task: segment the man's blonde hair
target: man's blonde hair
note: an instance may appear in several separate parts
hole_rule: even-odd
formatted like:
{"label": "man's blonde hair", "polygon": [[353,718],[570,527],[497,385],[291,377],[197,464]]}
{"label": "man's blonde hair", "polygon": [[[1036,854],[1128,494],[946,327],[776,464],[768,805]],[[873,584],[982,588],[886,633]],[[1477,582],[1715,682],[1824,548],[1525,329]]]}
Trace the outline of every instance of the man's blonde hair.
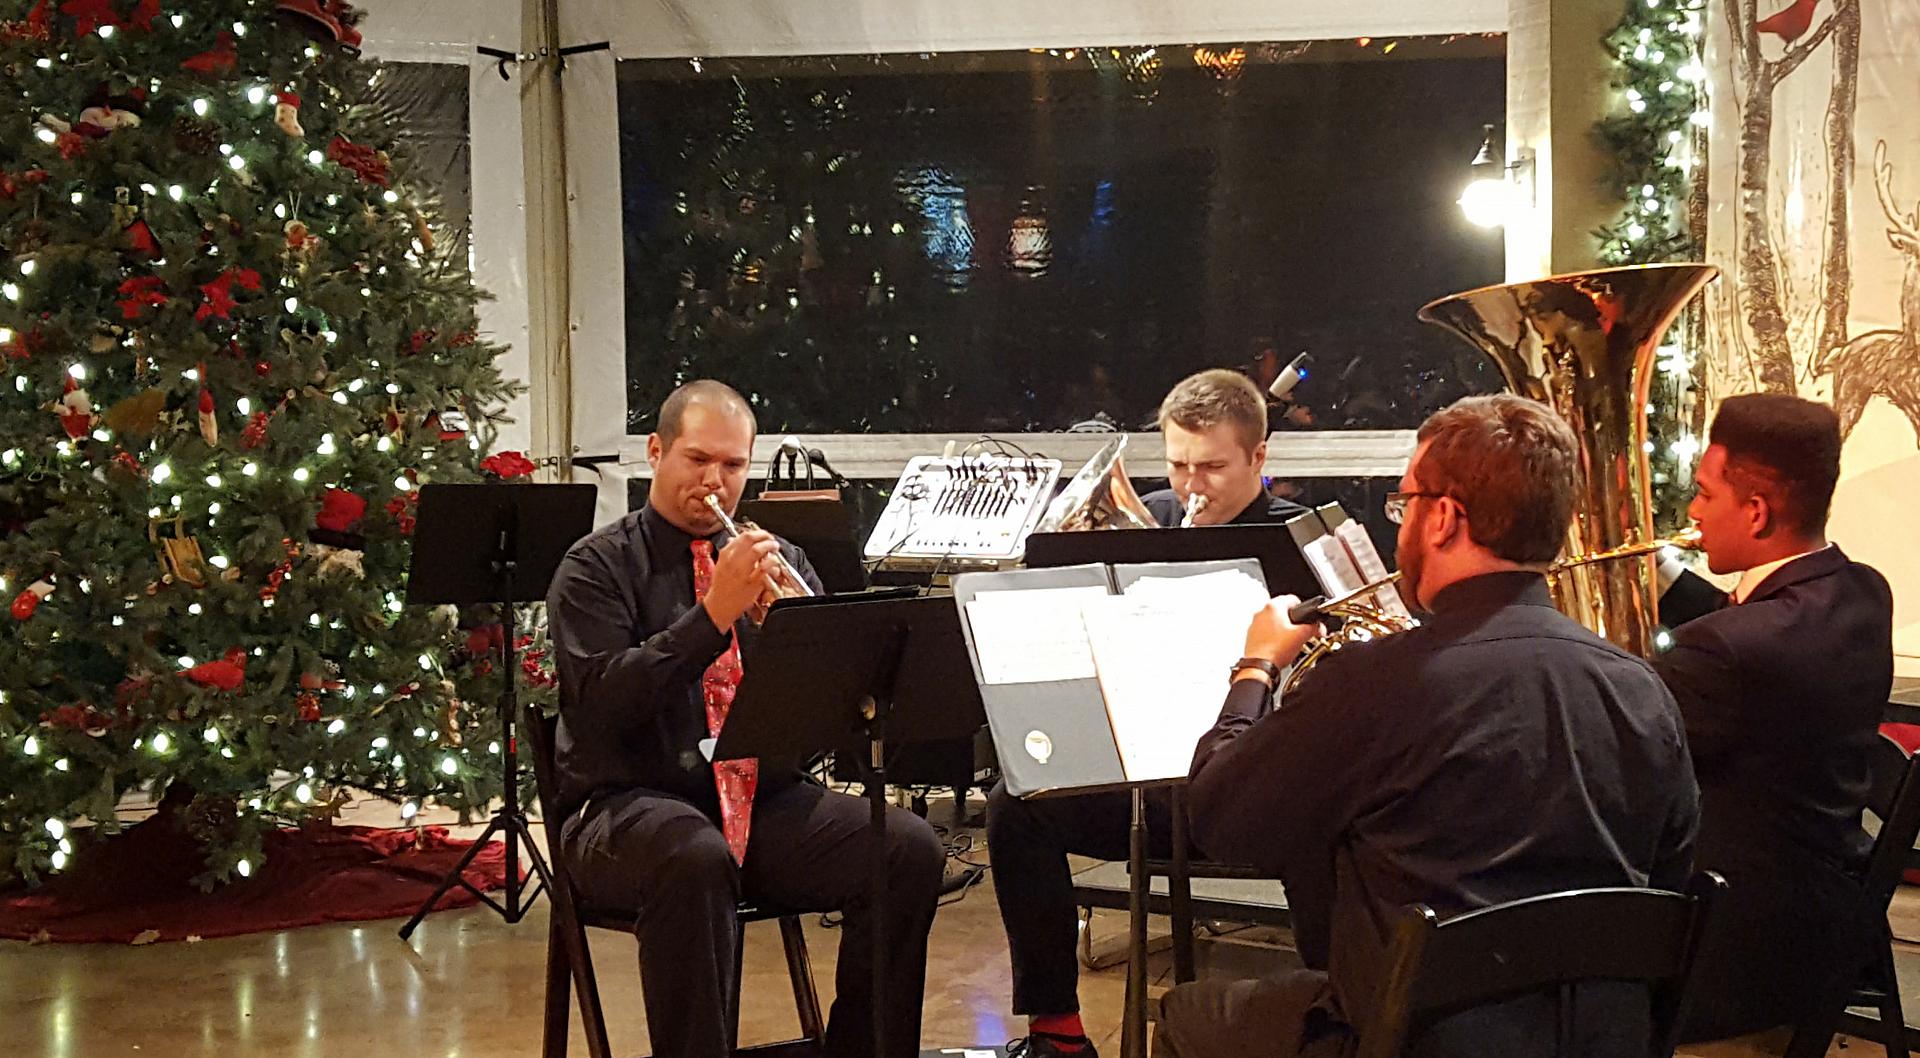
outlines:
{"label": "man's blonde hair", "polygon": [[1168,394],[1159,409],[1158,420],[1162,430],[1170,422],[1188,431],[1201,432],[1223,423],[1230,425],[1242,447],[1250,454],[1268,437],[1266,402],[1257,385],[1245,375],[1231,369],[1209,369],[1182,379]]}

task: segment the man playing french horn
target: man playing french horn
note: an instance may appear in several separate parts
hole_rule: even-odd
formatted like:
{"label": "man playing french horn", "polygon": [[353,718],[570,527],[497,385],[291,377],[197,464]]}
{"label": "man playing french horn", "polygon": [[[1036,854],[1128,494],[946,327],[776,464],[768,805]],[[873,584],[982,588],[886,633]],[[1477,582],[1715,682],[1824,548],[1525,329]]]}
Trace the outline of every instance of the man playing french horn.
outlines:
{"label": "man playing french horn", "polygon": [[846,912],[826,1045],[832,1058],[910,1058],[918,1054],[926,947],[946,855],[928,823],[901,808],[887,814],[886,975],[886,1054],[871,1054],[872,915],[865,907],[868,807],[861,799],[829,791],[775,761],[709,761],[704,749],[719,732],[742,672],[737,641],[796,573],[816,595],[821,587],[803,551],[762,530],[724,531],[748,477],[756,426],[751,409],[736,391],[716,381],[695,381],[668,396],[647,449],[654,473],[644,507],[576,542],[556,573],[547,601],[561,691],[556,751],[562,818],[547,821],[554,854],[565,858],[581,896],[594,907],[634,910],[648,1029],[661,1058],[722,1058],[733,1053],[737,1025],[736,904],[743,898],[798,910]]}
{"label": "man playing french horn", "polygon": [[[1351,1044],[1336,983],[1326,977],[1337,907],[1343,945],[1375,932],[1398,907],[1421,901],[1445,916],[1534,895],[1596,886],[1684,887],[1698,823],[1697,792],[1676,703],[1649,665],[1555,610],[1544,575],[1566,536],[1578,489],[1578,445],[1570,427],[1545,404],[1503,394],[1465,399],[1429,418],[1387,513],[1400,525],[1396,549],[1403,596],[1427,614],[1420,628],[1333,652],[1277,706],[1272,699],[1277,677],[1317,629],[1288,620],[1292,597],[1277,598],[1253,620],[1217,726],[1197,746],[1190,777],[1191,832],[1202,851],[1218,859],[1255,865],[1284,879],[1304,971],[1264,982],[1209,979],[1177,987],[1164,998],[1156,1050],[1189,1058],[1238,1058],[1255,1039],[1279,1054],[1340,1054]],[[1541,1040],[1561,1039],[1570,1051],[1601,1058],[1645,1055],[1649,1033],[1647,992],[1633,983],[1581,982],[1566,1024],[1553,996],[1534,996],[1450,1015],[1409,1043],[1408,1053],[1444,1058],[1537,1052]]]}

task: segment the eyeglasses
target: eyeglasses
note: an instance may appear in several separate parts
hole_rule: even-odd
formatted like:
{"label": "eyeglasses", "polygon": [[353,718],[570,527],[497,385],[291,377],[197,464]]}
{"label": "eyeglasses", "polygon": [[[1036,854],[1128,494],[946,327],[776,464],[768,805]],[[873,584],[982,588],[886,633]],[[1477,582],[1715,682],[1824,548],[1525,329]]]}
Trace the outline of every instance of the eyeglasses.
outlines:
{"label": "eyeglasses", "polygon": [[1409,499],[1420,497],[1439,498],[1448,494],[1440,492],[1416,491],[1401,492],[1395,491],[1387,494],[1384,501],[1384,510],[1389,521],[1395,524],[1401,524],[1404,518]]}

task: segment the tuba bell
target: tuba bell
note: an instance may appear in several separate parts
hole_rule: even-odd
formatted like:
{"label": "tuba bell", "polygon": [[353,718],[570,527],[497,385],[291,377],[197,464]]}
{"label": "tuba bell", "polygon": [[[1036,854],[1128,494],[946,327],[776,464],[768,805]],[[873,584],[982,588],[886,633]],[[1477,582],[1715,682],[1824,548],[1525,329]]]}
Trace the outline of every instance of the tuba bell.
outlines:
{"label": "tuba bell", "polygon": [[1656,348],[1679,311],[1719,270],[1706,264],[1663,264],[1596,270],[1480,289],[1435,301],[1420,309],[1419,319],[1451,330],[1490,356],[1513,393],[1548,404],[1570,424],[1577,439],[1583,479],[1562,560],[1552,578],[1556,603],[1563,612],[1625,649],[1645,657],[1652,652],[1656,615],[1652,552],[1668,542],[1653,540],[1650,479],[1646,451],[1646,409]]}
{"label": "tuba bell", "polygon": [[1121,457],[1127,442],[1126,434],[1119,434],[1099,450],[1075,475],[1064,490],[1050,504],[1033,531],[1044,533],[1112,529],[1136,529],[1159,528],[1158,522],[1145,506],[1130,482]]}

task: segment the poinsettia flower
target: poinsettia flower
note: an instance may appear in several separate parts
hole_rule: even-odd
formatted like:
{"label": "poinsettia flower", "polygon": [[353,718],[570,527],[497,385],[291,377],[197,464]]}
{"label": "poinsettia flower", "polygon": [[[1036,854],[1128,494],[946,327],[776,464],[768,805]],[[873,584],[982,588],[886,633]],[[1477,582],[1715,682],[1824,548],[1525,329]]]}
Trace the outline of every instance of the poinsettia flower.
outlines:
{"label": "poinsettia flower", "polygon": [[537,466],[522,453],[517,451],[503,451],[490,456],[480,463],[481,470],[504,479],[509,479],[532,474]]}

